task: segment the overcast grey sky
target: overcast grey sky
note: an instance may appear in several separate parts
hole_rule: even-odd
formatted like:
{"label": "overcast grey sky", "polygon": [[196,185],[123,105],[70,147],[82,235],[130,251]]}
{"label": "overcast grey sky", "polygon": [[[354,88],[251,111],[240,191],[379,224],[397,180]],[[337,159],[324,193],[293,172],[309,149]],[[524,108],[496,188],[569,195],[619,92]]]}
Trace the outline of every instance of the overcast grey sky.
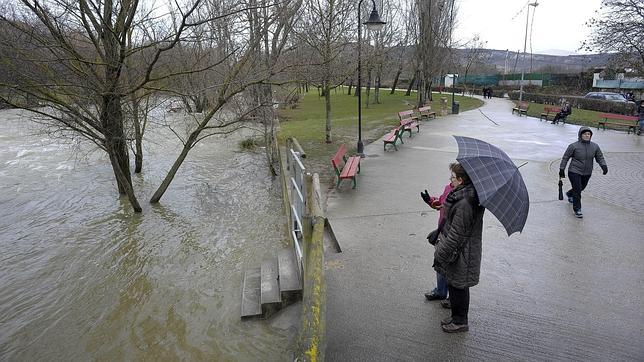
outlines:
{"label": "overcast grey sky", "polygon": [[[526,12],[527,4],[536,1],[516,0],[456,0],[459,7],[457,26],[454,33],[454,39],[465,40],[470,39],[478,33],[482,41],[487,41],[486,48],[516,51],[523,51],[526,22]],[[530,8],[530,22],[532,22],[534,13],[534,22],[531,35],[528,27],[528,35],[527,52],[532,44],[532,53],[544,53],[558,55],[549,50],[563,50],[575,53],[583,40],[588,36],[589,32],[584,24],[587,20],[595,15],[595,11],[599,9],[602,0],[537,0],[539,6]]]}

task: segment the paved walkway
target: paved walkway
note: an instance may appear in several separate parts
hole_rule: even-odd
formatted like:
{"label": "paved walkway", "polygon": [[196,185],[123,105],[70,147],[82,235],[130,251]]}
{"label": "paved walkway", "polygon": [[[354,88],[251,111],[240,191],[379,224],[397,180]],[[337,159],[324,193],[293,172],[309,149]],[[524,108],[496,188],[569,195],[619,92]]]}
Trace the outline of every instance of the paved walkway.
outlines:
{"label": "paved walkway", "polygon": [[[584,219],[574,219],[569,202],[557,200],[558,162],[566,146],[577,138],[578,125],[550,125],[537,119],[511,115],[511,102],[492,98],[480,109],[440,118],[423,124],[420,133],[405,139],[398,152],[383,151],[381,140],[367,146],[357,189],[351,190],[349,183],[329,195],[327,215],[343,253],[327,255],[327,340],[326,357],[328,361],[434,360],[644,360],[644,244],[642,240],[644,201],[644,138],[617,131],[594,131],[594,139],[603,149],[610,173],[603,177],[598,166],[583,197]],[[453,335],[445,334],[440,330],[439,321],[450,314],[437,303],[425,301],[423,294],[436,284],[432,267],[433,248],[424,240],[427,233],[436,227],[438,213],[425,205],[418,194],[424,189],[437,196],[448,181],[448,165],[457,156],[457,145],[452,135],[472,136],[497,145],[519,164],[528,162],[521,170],[531,198],[531,209],[524,232],[509,237],[491,213],[486,212],[483,236],[483,257],[480,284],[471,289],[470,332]]]}

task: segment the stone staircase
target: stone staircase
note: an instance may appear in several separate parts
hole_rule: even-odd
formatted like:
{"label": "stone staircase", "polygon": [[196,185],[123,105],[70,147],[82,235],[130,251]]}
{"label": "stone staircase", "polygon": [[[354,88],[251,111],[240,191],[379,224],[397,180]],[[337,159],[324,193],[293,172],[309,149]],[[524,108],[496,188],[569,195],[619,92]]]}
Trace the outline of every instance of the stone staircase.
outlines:
{"label": "stone staircase", "polygon": [[263,260],[260,268],[252,268],[245,271],[242,288],[241,318],[261,317],[265,318],[269,317],[280,309],[301,299],[302,295],[302,279],[299,265],[293,248],[286,248],[279,251],[277,257]]}

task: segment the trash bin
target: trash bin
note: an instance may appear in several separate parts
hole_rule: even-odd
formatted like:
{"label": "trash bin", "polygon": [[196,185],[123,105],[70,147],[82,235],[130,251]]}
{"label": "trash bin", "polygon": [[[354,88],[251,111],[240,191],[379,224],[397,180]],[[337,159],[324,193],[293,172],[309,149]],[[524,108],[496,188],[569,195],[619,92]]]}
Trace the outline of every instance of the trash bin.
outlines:
{"label": "trash bin", "polygon": [[454,101],[452,105],[452,114],[457,114],[459,113],[459,109],[460,107],[459,102]]}

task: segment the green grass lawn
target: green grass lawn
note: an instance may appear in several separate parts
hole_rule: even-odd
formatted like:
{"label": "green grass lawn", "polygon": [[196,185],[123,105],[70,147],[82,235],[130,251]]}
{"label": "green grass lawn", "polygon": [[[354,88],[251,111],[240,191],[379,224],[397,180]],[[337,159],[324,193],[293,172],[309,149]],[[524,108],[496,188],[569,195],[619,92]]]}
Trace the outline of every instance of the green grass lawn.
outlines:
{"label": "green grass lawn", "polygon": [[[350,153],[354,153],[357,145],[358,126],[357,115],[357,96],[346,94],[346,88],[339,88],[331,92],[332,108],[332,122],[331,133],[333,142],[329,144],[325,143],[325,111],[324,98],[320,97],[315,89],[303,95],[295,109],[279,110],[280,130],[278,136],[282,144],[286,138],[293,137],[297,139],[307,154],[306,164],[310,171],[319,173],[323,185],[332,184],[334,175],[330,160],[342,142],[346,145]],[[390,95],[388,90],[382,89],[380,95],[380,103],[366,105],[366,95],[363,91],[362,128],[362,138],[365,145],[380,138],[398,124],[397,112],[415,108],[416,97],[415,92],[406,97],[402,91]],[[484,103],[476,98],[456,96],[456,101],[460,102],[460,112],[480,107]],[[440,114],[440,98],[446,96],[449,110],[451,110],[451,94],[444,94],[434,93],[431,105],[433,110]]]}

